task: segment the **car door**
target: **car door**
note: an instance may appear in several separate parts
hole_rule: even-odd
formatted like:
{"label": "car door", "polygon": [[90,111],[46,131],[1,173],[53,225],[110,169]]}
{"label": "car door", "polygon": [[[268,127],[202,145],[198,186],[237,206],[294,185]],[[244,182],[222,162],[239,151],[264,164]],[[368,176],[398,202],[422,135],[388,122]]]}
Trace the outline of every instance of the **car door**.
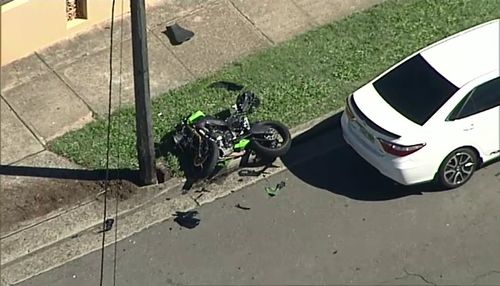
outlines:
{"label": "car door", "polygon": [[500,154],[500,77],[497,77],[482,84],[471,90],[457,106],[448,119],[454,121],[456,126],[460,129],[461,135],[464,141],[471,141],[475,143],[475,147],[479,148],[484,157],[483,159],[487,160]]}

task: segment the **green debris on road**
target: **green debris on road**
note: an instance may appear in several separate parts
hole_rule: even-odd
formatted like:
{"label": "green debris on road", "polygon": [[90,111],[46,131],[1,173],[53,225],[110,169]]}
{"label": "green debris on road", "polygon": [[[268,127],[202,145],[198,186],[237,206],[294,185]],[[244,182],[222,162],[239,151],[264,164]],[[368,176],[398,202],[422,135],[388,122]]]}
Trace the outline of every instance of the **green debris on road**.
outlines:
{"label": "green debris on road", "polygon": [[265,190],[269,196],[273,197],[277,195],[279,191],[285,187],[286,183],[283,181],[282,181],[279,183],[274,187],[265,187]]}

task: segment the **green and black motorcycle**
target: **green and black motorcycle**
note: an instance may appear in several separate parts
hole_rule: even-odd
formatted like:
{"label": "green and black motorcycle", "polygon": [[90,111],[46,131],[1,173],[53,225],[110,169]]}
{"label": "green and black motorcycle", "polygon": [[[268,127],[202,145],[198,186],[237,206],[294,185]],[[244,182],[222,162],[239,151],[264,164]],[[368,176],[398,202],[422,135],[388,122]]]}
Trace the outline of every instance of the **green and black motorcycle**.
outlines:
{"label": "green and black motorcycle", "polygon": [[232,107],[230,115],[225,120],[206,115],[201,111],[196,111],[182,121],[177,127],[173,138],[175,145],[185,154],[191,158],[197,179],[203,179],[212,175],[216,168],[218,163],[240,157],[250,152],[262,159],[271,161],[286,154],[291,146],[291,137],[289,129],[279,121],[259,121],[251,123],[247,116],[256,110],[260,104],[259,98],[252,92],[246,91],[238,95],[236,102]]}

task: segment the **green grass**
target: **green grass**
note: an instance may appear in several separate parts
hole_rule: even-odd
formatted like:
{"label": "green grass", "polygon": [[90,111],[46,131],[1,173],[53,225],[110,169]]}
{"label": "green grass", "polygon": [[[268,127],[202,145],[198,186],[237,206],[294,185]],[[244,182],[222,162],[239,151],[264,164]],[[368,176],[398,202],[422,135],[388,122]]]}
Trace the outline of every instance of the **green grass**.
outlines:
{"label": "green grass", "polygon": [[[234,102],[236,94],[207,87],[211,83],[219,80],[232,81],[243,84],[257,92],[263,103],[255,116],[264,119],[276,119],[293,126],[342,106],[347,95],[395,63],[418,49],[452,34],[480,23],[500,17],[500,0],[418,0],[396,1],[389,0],[380,5],[295,38],[288,42],[247,57],[227,67],[213,75],[168,92],[153,101],[154,129],[156,143],[186,115],[193,111],[200,109],[208,113],[214,113],[228,107]],[[95,168],[105,168],[106,150],[106,120],[98,120],[77,131],[69,133],[51,142],[50,149],[86,167]],[[132,107],[113,113],[111,160],[110,167],[137,168],[135,140],[135,126],[134,111]],[[179,171],[178,162],[171,156],[167,156],[166,161],[175,172]]]}

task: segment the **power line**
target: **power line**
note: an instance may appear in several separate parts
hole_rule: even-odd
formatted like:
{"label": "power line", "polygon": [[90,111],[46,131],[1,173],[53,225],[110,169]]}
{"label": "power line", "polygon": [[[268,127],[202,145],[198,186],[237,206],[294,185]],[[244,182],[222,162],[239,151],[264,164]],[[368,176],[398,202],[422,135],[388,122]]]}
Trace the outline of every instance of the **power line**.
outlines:
{"label": "power line", "polygon": [[[119,67],[119,89],[118,106],[118,110],[122,109],[121,108],[122,84],[122,79],[123,57],[123,35],[124,31],[123,20],[123,14],[124,2],[125,1],[121,0],[121,13],[120,24],[121,28],[120,37],[120,52],[119,56],[120,60]],[[113,286],[116,286],[117,260],[117,246],[118,224],[118,204],[119,200],[118,195],[115,199],[115,228],[114,249],[113,272]],[[117,156],[118,178],[120,178],[119,171],[121,167],[120,158],[120,151],[118,147],[117,152]],[[119,121],[118,128],[118,139],[117,137],[118,142],[121,142],[121,136],[120,128],[121,124]],[[121,117],[117,118],[120,119]],[[120,187],[121,190],[121,184]]]}
{"label": "power line", "polygon": [[109,68],[110,72],[109,79],[108,109],[107,128],[107,141],[106,164],[105,185],[104,196],[103,219],[102,243],[101,250],[100,282],[100,286],[103,285],[104,263],[105,239],[106,233],[105,229],[106,225],[107,205],[107,193],[109,189],[109,172],[110,150],[111,121],[112,95],[113,64],[113,41],[114,25],[115,3],[116,0],[112,0],[111,16],[110,39],[110,45]]}

